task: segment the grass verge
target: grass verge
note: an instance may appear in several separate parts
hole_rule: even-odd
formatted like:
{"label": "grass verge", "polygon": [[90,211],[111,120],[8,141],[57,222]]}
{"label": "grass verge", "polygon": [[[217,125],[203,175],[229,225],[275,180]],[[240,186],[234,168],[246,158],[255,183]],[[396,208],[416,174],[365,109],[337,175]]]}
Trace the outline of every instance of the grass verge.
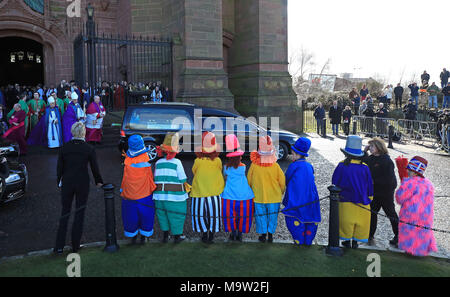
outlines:
{"label": "grass verge", "polygon": [[[301,247],[286,244],[230,243],[217,243],[209,246],[199,242],[185,242],[177,245],[173,244],[151,243],[144,245],[128,246],[122,245],[117,253],[104,253],[101,248],[87,248],[80,251],[81,265],[81,276],[88,277],[127,277],[138,276],[161,277],[244,277],[284,277],[288,276],[329,277],[365,277],[367,267],[371,262],[367,262],[367,255],[374,251],[364,250],[345,250],[344,256],[338,258],[325,255],[324,247],[319,246]],[[381,277],[420,277],[424,276],[445,277],[450,277],[450,264],[448,260],[429,257],[412,257],[407,255],[383,251],[378,253],[381,259]],[[10,276],[19,277],[65,277],[68,263],[65,254],[61,256],[36,256],[0,263],[0,277]]]}

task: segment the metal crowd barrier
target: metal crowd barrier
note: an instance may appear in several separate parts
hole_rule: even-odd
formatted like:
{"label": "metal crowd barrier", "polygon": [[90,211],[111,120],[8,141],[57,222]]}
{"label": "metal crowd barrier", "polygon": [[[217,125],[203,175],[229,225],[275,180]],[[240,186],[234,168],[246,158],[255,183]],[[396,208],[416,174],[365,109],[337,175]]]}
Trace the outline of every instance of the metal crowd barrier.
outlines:
{"label": "metal crowd barrier", "polygon": [[435,122],[421,121],[402,119],[398,119],[398,130],[402,135],[405,141],[412,142],[420,144],[424,144],[426,142],[431,143],[433,147],[438,146],[438,138],[437,123]]}
{"label": "metal crowd barrier", "polygon": [[393,127],[395,135],[405,142],[408,143],[412,142],[423,145],[425,142],[429,143],[434,147],[438,146],[440,135],[446,135],[443,131],[439,132],[437,126],[436,122],[421,121],[402,119],[397,120],[390,118],[364,117],[365,116],[352,116],[353,132],[355,134],[362,134],[367,137],[374,137],[376,136],[385,138],[389,138],[389,126]]}
{"label": "metal crowd barrier", "polygon": [[393,126],[395,131],[397,127],[397,120],[390,118],[365,117],[365,116],[352,116],[353,132],[355,134],[363,134],[367,137],[374,137],[376,136],[384,138],[389,138],[389,126]]}

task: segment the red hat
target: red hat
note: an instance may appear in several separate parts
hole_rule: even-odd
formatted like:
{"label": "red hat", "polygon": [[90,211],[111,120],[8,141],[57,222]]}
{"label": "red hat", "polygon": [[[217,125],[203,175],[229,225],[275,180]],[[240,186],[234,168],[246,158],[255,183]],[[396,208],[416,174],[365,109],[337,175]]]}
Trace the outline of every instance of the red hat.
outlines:
{"label": "red hat", "polygon": [[226,145],[226,150],[230,152],[230,153],[227,154],[226,157],[232,157],[241,156],[245,153],[241,150],[240,149],[240,145],[238,139],[235,134],[229,134],[231,135],[226,135],[225,139]]}
{"label": "red hat", "polygon": [[211,132],[204,132],[202,135],[202,152],[207,153],[211,153],[217,151],[217,146],[216,139],[215,135]]}

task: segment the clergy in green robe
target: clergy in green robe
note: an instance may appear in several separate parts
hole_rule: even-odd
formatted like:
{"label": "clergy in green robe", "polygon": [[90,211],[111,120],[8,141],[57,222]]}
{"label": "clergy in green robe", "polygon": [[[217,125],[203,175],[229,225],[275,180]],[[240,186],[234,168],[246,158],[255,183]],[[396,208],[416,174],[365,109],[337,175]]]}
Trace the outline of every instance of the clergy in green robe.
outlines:
{"label": "clergy in green robe", "polygon": [[34,98],[29,101],[28,104],[29,111],[28,114],[28,121],[29,125],[25,127],[28,127],[28,132],[32,132],[31,131],[36,125],[39,121],[42,116],[44,115],[46,107],[44,100],[40,99],[40,96],[38,92],[34,92]]}

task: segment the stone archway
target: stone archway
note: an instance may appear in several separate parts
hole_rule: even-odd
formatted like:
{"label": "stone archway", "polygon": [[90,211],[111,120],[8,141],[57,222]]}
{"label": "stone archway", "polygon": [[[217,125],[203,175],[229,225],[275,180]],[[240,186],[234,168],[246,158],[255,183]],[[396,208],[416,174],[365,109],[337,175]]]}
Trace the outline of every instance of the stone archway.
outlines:
{"label": "stone archway", "polygon": [[43,15],[35,12],[21,1],[11,0],[4,0],[0,2],[0,38],[5,37],[20,37],[30,39],[40,43],[43,47],[44,73],[44,82],[46,85],[55,84],[62,79],[68,80],[72,78],[72,66],[73,62],[71,57],[72,49],[72,45],[68,40],[66,34],[58,26],[49,19],[48,15]]}

